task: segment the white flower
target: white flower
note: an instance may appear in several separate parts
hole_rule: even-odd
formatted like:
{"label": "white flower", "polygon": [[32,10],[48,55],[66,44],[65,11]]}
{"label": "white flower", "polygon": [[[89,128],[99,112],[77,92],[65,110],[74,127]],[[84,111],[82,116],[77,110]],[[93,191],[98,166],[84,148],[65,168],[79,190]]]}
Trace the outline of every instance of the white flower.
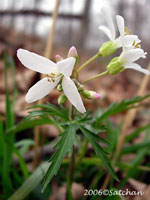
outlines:
{"label": "white flower", "polygon": [[119,58],[120,61],[125,69],[133,69],[149,75],[150,73],[150,71],[146,69],[144,69],[139,65],[135,63],[134,62],[140,58],[145,58],[147,53],[145,53],[142,49],[138,48],[134,49],[124,49]]}
{"label": "white flower", "polygon": [[75,58],[71,57],[62,60],[56,63],[55,63],[50,60],[46,58],[36,54],[23,49],[19,49],[18,51],[17,49],[17,55],[22,64],[28,68],[37,72],[47,75],[48,76],[44,78],[31,87],[26,95],[25,100],[29,103],[30,103],[42,98],[51,92],[61,80],[62,82],[62,86],[64,93],[67,97],[71,104],[73,104],[79,112],[83,113],[86,112],[82,100],[78,91],[74,83],[71,79],[70,77],[72,73],[75,62]]}
{"label": "white flower", "polygon": [[127,47],[132,45],[134,41],[137,43],[141,42],[140,41],[136,35],[130,35],[126,34],[125,29],[124,21],[123,17],[122,17],[118,15],[116,17],[117,24],[120,34],[120,35],[117,39],[116,37],[116,33],[114,24],[112,19],[110,10],[108,8],[104,7],[103,6],[102,11],[103,15],[107,24],[107,26],[101,25],[99,26],[99,30],[103,31],[108,37],[110,40],[116,44],[116,48],[119,48],[123,46],[123,45]]}

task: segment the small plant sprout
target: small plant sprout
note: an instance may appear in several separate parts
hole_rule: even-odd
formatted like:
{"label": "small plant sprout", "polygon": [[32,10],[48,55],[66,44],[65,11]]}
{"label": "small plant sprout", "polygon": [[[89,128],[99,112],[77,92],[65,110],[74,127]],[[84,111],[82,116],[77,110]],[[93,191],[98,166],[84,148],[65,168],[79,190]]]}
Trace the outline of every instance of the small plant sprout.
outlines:
{"label": "small plant sprout", "polygon": [[46,75],[46,77],[39,81],[33,86],[31,87],[26,95],[25,100],[29,103],[36,101],[46,96],[47,95],[61,82],[63,90],[63,91],[68,99],[72,105],[74,105],[79,112],[83,113],[86,111],[79,93],[77,88],[74,83],[71,79],[70,77],[72,73],[74,66],[75,62],[75,58],[71,57],[69,57],[60,61],[56,63],[44,57],[40,56],[36,54],[23,49],[19,49],[17,52],[17,55],[22,64],[28,68],[35,71]]}

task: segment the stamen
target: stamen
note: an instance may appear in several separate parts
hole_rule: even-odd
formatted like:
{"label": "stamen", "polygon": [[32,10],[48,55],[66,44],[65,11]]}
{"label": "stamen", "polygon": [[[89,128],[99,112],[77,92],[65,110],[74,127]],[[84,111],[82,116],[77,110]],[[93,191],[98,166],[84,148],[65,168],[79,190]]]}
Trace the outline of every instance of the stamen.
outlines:
{"label": "stamen", "polygon": [[132,46],[135,48],[140,48],[140,43],[136,43],[134,39]]}
{"label": "stamen", "polygon": [[126,35],[130,35],[131,33],[131,32],[126,26],[124,29],[124,34]]}
{"label": "stamen", "polygon": [[47,75],[48,81],[51,82],[55,82],[55,76],[57,76],[53,73],[49,73],[51,74]]}
{"label": "stamen", "polygon": [[51,73],[45,76],[47,77],[49,82],[55,82],[56,79],[62,76],[62,75],[63,74],[59,73],[54,74],[56,73]]}

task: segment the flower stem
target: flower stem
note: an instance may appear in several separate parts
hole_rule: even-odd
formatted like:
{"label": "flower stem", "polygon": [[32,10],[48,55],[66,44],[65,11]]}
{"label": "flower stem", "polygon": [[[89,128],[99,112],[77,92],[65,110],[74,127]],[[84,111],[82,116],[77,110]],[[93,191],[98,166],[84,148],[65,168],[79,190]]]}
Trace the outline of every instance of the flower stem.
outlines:
{"label": "flower stem", "polygon": [[100,77],[104,75],[107,75],[108,73],[108,71],[105,71],[101,73],[93,76],[90,78],[82,82],[83,84],[95,79]]}
{"label": "flower stem", "polygon": [[69,170],[70,180],[70,185],[72,185],[74,175],[74,171],[75,159],[75,148],[73,144],[73,150],[70,162]]}
{"label": "flower stem", "polygon": [[[74,171],[75,159],[75,148],[73,144],[73,146],[72,149],[73,147],[72,155],[70,159],[69,173],[70,181],[70,187],[72,184],[74,175]],[[70,121],[72,121],[74,116],[73,117],[74,112],[74,108],[71,104],[70,106],[69,115]]]}
{"label": "flower stem", "polygon": [[88,147],[88,144],[89,142],[87,137],[85,140],[85,142],[80,152],[80,154],[75,166],[78,167],[82,161],[87,151]]}
{"label": "flower stem", "polygon": [[81,65],[77,71],[78,74],[86,65],[87,65],[93,61],[100,56],[98,52],[96,55],[95,55],[91,58]]}

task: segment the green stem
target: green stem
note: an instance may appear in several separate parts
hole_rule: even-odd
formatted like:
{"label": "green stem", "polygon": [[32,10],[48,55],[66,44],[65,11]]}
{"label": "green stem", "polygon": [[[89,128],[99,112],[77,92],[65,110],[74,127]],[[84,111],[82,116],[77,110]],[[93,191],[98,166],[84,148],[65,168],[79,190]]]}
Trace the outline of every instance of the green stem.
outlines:
{"label": "green stem", "polygon": [[96,55],[95,55],[84,63],[84,64],[81,65],[77,71],[78,74],[86,65],[87,65],[93,61],[100,56],[98,52]]}
{"label": "green stem", "polygon": [[[72,149],[73,147],[72,155],[70,159],[69,170],[68,176],[69,180],[68,178],[69,186],[67,189],[67,198],[66,198],[67,200],[69,196],[73,194],[70,194],[73,180],[74,176],[74,172],[75,160],[75,148],[73,144],[73,146]],[[74,108],[71,103],[69,113],[69,117],[70,121],[72,121],[74,117],[73,115],[74,113]]]}
{"label": "green stem", "polygon": [[90,78],[82,82],[83,84],[95,79],[108,74],[108,71],[105,71],[101,73],[93,76]]}
{"label": "green stem", "polygon": [[76,167],[80,166],[79,165],[82,161],[87,151],[88,147],[88,142],[89,144],[88,138],[86,138],[85,142],[82,148],[78,159],[76,163]]}

